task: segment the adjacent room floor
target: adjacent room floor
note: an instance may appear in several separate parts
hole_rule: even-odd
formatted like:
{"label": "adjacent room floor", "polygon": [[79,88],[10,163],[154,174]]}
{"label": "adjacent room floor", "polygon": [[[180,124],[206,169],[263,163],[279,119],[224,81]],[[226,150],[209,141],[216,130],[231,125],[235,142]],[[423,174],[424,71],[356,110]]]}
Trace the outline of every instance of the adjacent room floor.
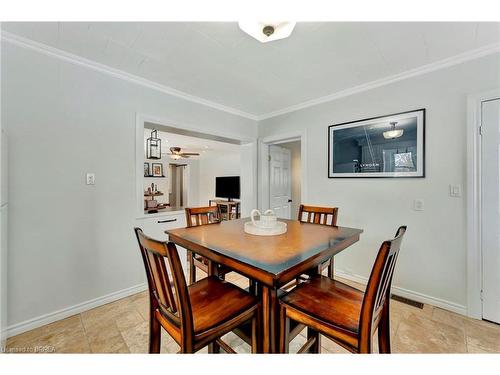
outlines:
{"label": "adjacent room floor", "polygon": [[[145,291],[24,333],[7,340],[7,352],[32,352],[36,350],[42,352],[71,353],[148,353],[148,295]],[[397,353],[500,353],[500,325],[472,319],[438,308],[426,305],[421,309],[396,301],[392,301],[391,309],[392,352]],[[239,353],[250,353],[250,347],[235,335],[231,333],[225,336],[224,340]],[[177,353],[179,346],[163,330],[161,353]],[[321,353],[348,353],[345,349],[323,336]],[[247,279],[234,273],[227,274],[227,280],[244,288],[249,284]],[[291,342],[290,352],[295,353],[306,340],[304,331]],[[341,280],[361,289],[361,285]],[[378,352],[376,340],[374,352]],[[200,353],[207,352],[205,347]]]}

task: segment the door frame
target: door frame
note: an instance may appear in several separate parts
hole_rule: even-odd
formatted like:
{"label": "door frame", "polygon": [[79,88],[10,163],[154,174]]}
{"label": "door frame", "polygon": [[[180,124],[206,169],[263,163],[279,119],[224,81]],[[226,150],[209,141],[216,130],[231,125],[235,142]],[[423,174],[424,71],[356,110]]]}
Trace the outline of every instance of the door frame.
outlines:
{"label": "door frame", "polygon": [[258,144],[258,166],[259,164],[258,183],[259,190],[258,199],[258,206],[260,210],[267,210],[270,206],[269,183],[269,146],[295,141],[301,141],[301,201],[303,202],[307,201],[308,194],[307,163],[307,141],[306,130],[281,133],[274,135],[260,138]]}
{"label": "door frame", "polygon": [[482,319],[482,250],[481,237],[482,225],[481,194],[482,190],[481,181],[481,161],[482,155],[480,130],[480,126],[482,122],[481,115],[481,106],[482,102],[500,97],[500,88],[489,91],[468,95],[467,100],[467,127],[466,131],[467,151],[467,184],[466,205],[467,227],[467,315],[472,318]]}

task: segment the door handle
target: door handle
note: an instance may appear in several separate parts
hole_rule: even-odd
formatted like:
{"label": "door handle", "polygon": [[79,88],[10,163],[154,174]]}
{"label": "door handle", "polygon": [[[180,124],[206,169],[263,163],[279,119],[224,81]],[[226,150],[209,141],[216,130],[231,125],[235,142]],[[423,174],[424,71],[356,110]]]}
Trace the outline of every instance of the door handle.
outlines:
{"label": "door handle", "polygon": [[292,201],[292,199],[288,199],[288,203],[291,203]]}
{"label": "door handle", "polygon": [[174,219],[159,220],[158,223],[165,223],[174,222],[178,220],[174,218]]}

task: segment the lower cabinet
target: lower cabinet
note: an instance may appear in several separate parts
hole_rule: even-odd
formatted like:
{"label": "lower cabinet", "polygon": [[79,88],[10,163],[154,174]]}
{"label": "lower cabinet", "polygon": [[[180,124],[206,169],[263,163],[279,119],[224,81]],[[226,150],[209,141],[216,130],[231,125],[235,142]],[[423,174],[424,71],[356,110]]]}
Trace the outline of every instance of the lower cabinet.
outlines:
{"label": "lower cabinet", "polygon": [[[185,227],[186,223],[185,214],[183,213],[175,213],[154,217],[149,217],[138,219],[136,221],[136,225],[143,230],[146,235],[153,238],[164,241],[168,240],[168,236],[165,232],[166,230]],[[176,245],[178,250],[180,259],[185,273],[187,276],[187,254],[185,249]]]}

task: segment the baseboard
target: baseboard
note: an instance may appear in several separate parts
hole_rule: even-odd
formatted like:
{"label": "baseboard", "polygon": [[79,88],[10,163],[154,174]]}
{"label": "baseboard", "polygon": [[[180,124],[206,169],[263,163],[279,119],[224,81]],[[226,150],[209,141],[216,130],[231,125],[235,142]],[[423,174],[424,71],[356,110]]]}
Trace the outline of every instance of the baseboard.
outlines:
{"label": "baseboard", "polygon": [[111,293],[94,299],[90,300],[50,313],[25,321],[7,327],[6,332],[6,337],[11,337],[22,333],[42,326],[68,317],[91,309],[126,297],[143,291],[147,289],[147,283],[143,283],[138,285]]}
{"label": "baseboard", "polygon": [[[453,302],[441,299],[410,290],[395,286],[392,286],[392,293],[410,299],[444,309],[453,312],[466,316],[467,314],[467,307]],[[363,276],[357,275],[352,274],[341,270],[335,270],[335,275],[345,279],[365,285],[367,284],[368,278]]]}

